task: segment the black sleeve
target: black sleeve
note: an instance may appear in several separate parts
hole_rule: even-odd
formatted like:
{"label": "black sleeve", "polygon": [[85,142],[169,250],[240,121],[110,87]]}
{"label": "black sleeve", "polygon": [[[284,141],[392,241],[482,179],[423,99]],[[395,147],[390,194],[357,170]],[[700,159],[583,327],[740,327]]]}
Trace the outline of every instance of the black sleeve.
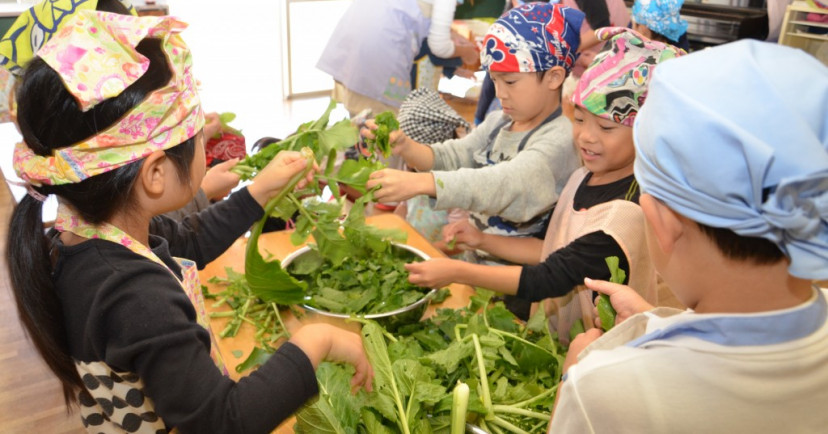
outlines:
{"label": "black sleeve", "polygon": [[610,17],[606,1],[602,0],[575,0],[578,7],[585,15],[585,19],[593,29],[610,26]]}
{"label": "black sleeve", "polygon": [[531,266],[525,265],[522,269],[519,282],[517,297],[533,301],[539,301],[546,298],[563,296],[572,290],[575,286],[583,284],[584,277],[605,280],[609,279],[610,273],[605,261],[606,257],[615,256],[619,257],[619,268],[623,269],[629,277],[629,266],[628,261],[622,249],[614,239],[602,231],[596,231],[581,237],[564,247],[552,253],[540,264]]}
{"label": "black sleeve", "polygon": [[192,304],[169,273],[149,261],[133,261],[133,273],[127,275],[113,273],[112,284],[99,301],[109,307],[103,313],[90,315],[89,322],[94,332],[90,339],[101,343],[96,352],[103,355],[110,366],[138,374],[143,383],[145,394],[153,400],[155,410],[169,426],[174,426],[182,433],[268,433],[319,391],[311,361],[297,346],[284,342],[269,360],[252,373],[235,382],[220,373],[209,354],[210,344],[209,332],[195,322],[195,313]]}
{"label": "black sleeve", "polygon": [[164,216],[156,216],[150,223],[150,234],[158,235],[168,240],[170,247],[170,253],[174,256],[187,258],[195,261],[200,269],[220,255],[237,239],[247,231],[263,214],[263,209],[252,197],[245,187],[224,200],[213,204],[203,211],[189,215],[179,222]]}

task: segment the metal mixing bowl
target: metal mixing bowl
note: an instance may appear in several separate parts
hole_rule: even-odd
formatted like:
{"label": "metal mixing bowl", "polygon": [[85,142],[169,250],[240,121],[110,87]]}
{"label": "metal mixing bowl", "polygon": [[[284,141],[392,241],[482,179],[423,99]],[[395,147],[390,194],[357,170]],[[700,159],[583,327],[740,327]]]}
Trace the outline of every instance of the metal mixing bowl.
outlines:
{"label": "metal mixing bowl", "polygon": [[[300,306],[304,309],[328,317],[347,319],[353,316],[362,318],[375,320],[382,325],[388,330],[393,330],[402,325],[418,322],[423,316],[428,306],[430,300],[437,291],[436,289],[431,289],[415,302],[404,307],[387,312],[366,314],[352,314],[332,312],[304,304]],[[305,246],[289,254],[281,263],[283,268],[287,270],[291,262],[300,256],[310,251],[310,247]],[[431,259],[429,256],[420,250],[405,244],[392,243],[393,247],[406,250],[425,260]]]}

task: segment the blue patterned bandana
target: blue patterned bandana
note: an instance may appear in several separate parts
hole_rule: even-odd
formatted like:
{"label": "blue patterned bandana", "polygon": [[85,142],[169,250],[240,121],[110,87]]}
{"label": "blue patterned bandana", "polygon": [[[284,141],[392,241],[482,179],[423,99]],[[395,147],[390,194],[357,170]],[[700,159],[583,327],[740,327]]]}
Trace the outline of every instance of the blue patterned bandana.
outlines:
{"label": "blue patterned bandana", "polygon": [[484,38],[484,48],[481,53],[481,65],[489,71],[506,72],[526,72],[545,71],[556,66],[561,66],[570,71],[575,62],[580,41],[580,29],[585,15],[576,9],[545,3],[530,3],[510,10],[492,24]]}

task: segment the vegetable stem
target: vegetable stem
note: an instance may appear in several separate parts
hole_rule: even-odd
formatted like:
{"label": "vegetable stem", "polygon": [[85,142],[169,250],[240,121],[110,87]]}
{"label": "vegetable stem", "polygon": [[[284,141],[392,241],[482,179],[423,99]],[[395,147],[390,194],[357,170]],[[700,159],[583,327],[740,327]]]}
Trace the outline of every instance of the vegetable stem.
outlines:
{"label": "vegetable stem", "polygon": [[478,367],[481,385],[481,393],[484,406],[487,412],[486,419],[490,419],[494,417],[494,412],[491,397],[490,395],[488,381],[482,350],[479,339],[477,334],[472,334],[472,339],[474,344]]}

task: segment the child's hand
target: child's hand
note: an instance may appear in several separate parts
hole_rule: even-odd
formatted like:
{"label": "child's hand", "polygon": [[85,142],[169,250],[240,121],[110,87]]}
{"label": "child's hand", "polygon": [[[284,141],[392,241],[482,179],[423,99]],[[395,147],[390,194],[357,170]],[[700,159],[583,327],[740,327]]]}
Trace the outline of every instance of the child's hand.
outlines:
{"label": "child's hand", "polygon": [[348,363],[355,367],[355,373],[351,381],[352,392],[363,386],[369,393],[372,389],[373,370],[368,360],[360,335],[340,328],[330,324],[319,323],[305,325],[293,334],[289,341],[299,347],[307,355],[316,370],[321,361],[325,360]]}
{"label": "child's hand", "polygon": [[[389,132],[389,142],[392,148],[392,153],[395,155],[399,155],[405,148],[410,139],[408,137],[402,130],[399,129]],[[360,136],[366,139],[374,139],[375,137],[374,131],[379,127],[373,119],[370,119],[365,121],[364,127],[360,129]]]}
{"label": "child's hand", "polygon": [[484,237],[483,233],[475,227],[467,220],[462,220],[445,225],[442,231],[443,235],[443,239],[448,245],[452,245],[456,248],[463,250],[473,250],[478,248],[482,242]]}
{"label": "child's hand", "polygon": [[[277,154],[265,168],[261,170],[253,180],[253,182],[248,188],[249,192],[260,205],[264,206],[269,199],[277,195],[283,186],[288,184],[293,176],[300,173],[305,170],[308,163],[306,158],[299,152],[293,151],[282,151]],[[296,188],[300,189],[313,180],[313,175],[320,169],[314,160],[312,168],[298,184]]]}
{"label": "child's hand", "polygon": [[409,282],[422,287],[433,288],[441,288],[454,282],[455,278],[455,272],[459,261],[451,259],[441,258],[435,258],[427,261],[404,264],[409,274]]}
{"label": "child's hand", "polygon": [[432,173],[421,173],[404,171],[393,169],[382,169],[372,173],[366,183],[366,189],[370,190],[377,186],[381,187],[373,193],[374,198],[379,202],[398,202],[406,200],[420,194],[425,194],[431,196],[435,195],[434,179]]}
{"label": "child's hand", "polygon": [[[654,307],[641,297],[635,290],[627,286],[606,281],[586,278],[584,280],[586,287],[599,293],[609,295],[611,304],[617,313],[615,322],[617,325],[633,315],[653,309]],[[596,327],[600,328],[601,326],[597,313],[597,308],[595,308],[595,317]],[[596,296],[596,303],[598,299]]]}
{"label": "child's hand", "polygon": [[565,374],[571,366],[577,363],[577,357],[587,346],[600,337],[603,333],[600,328],[592,328],[577,335],[574,340],[570,344],[562,370]]}
{"label": "child's hand", "polygon": [[229,194],[239,183],[240,179],[239,175],[230,171],[238,162],[239,158],[235,158],[216,165],[209,169],[202,180],[201,184],[201,188],[209,200],[218,200],[223,198]]}
{"label": "child's hand", "polygon": [[219,114],[215,112],[205,113],[205,124],[203,129],[203,133],[205,138],[205,142],[220,133],[222,127]]}

